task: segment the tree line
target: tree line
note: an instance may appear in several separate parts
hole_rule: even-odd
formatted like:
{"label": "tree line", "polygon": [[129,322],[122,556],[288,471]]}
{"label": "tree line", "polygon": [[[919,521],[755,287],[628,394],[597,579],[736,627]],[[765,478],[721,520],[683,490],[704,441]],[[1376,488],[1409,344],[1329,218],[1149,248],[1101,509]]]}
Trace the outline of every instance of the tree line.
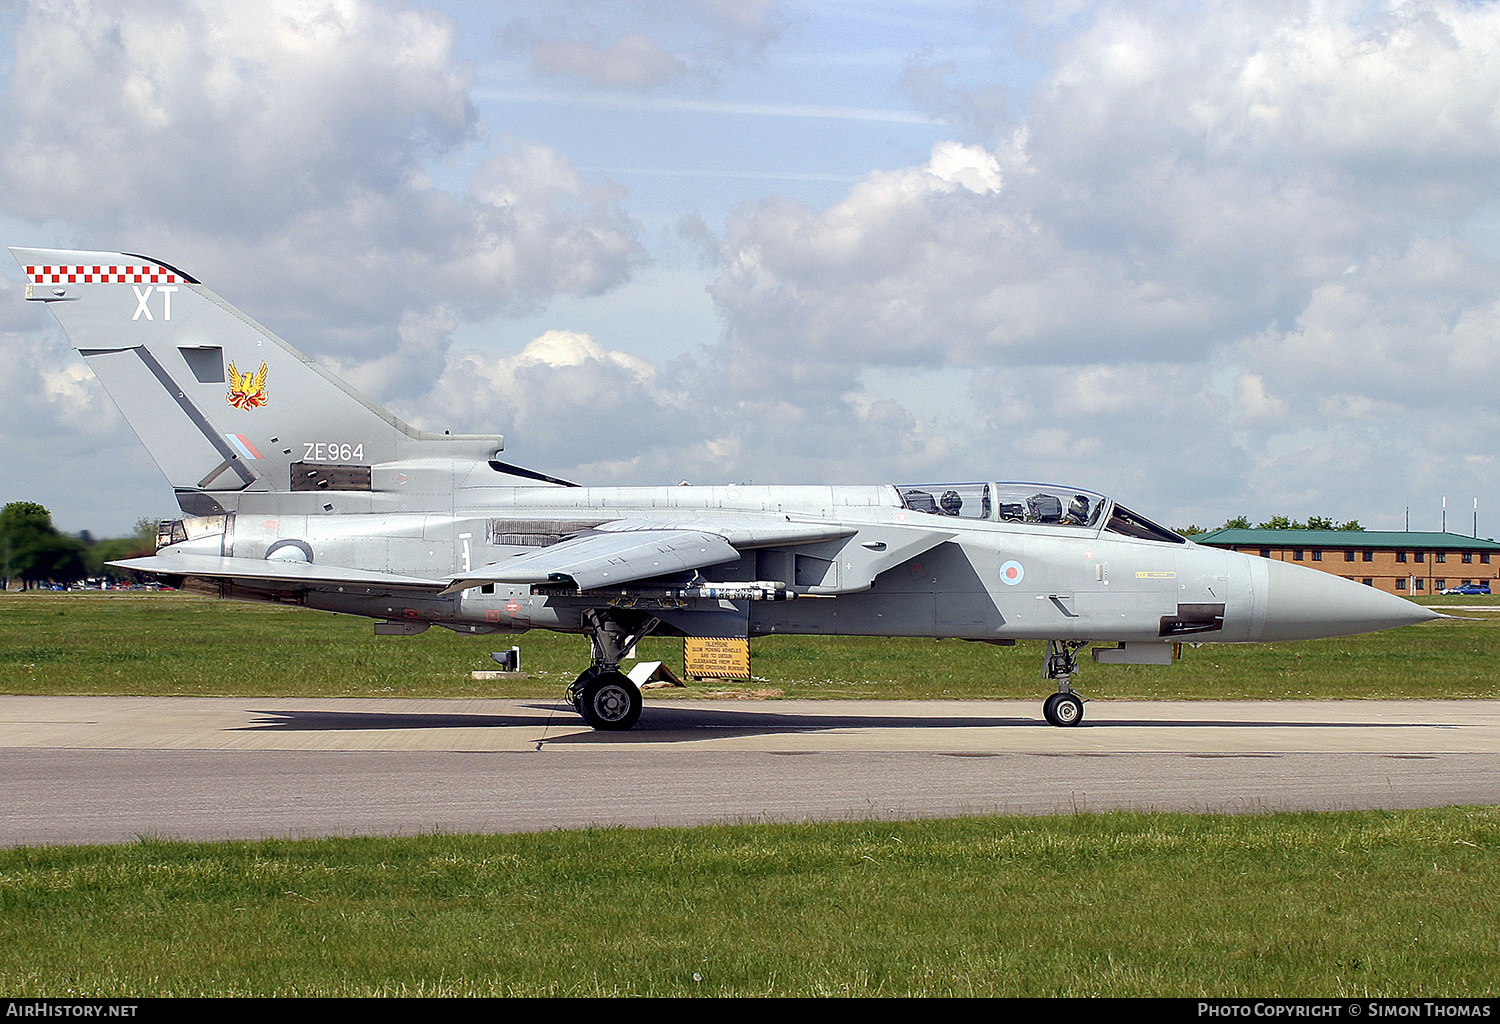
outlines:
{"label": "tree line", "polygon": [[[1311,516],[1305,521],[1294,520],[1284,515],[1274,515],[1267,521],[1252,525],[1248,517],[1241,515],[1228,520],[1222,526],[1212,529],[1246,529],[1355,531],[1363,531],[1364,527],[1356,520],[1339,523],[1330,518]],[[1190,536],[1212,532],[1209,528],[1191,525],[1175,531],[1184,536]]]}
{"label": "tree line", "polygon": [[16,501],[0,507],[0,585],[8,590],[14,581],[20,581],[23,589],[32,589],[44,583],[71,583],[91,577],[107,575],[105,562],[154,554],[157,523],[150,519],[137,520],[133,536],[96,540],[85,530],[76,536],[61,533],[54,527],[49,510],[36,502]]}

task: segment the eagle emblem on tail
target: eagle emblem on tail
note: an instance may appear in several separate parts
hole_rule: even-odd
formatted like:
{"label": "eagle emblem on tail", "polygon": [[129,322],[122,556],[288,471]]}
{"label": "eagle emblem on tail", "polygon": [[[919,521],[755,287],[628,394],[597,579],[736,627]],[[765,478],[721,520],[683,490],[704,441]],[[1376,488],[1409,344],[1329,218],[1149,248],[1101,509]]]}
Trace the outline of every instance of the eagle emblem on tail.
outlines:
{"label": "eagle emblem on tail", "polygon": [[227,396],[228,403],[238,409],[249,409],[261,407],[267,404],[268,398],[266,390],[267,364],[263,361],[258,371],[240,373],[232,360],[228,367],[229,382],[230,386]]}

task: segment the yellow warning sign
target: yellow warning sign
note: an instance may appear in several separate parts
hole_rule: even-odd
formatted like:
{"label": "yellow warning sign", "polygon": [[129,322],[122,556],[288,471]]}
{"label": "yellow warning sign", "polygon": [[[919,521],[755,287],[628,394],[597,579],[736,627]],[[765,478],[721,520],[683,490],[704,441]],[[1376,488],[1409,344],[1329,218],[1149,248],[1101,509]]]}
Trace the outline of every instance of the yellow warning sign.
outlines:
{"label": "yellow warning sign", "polygon": [[704,638],[686,637],[684,641],[684,668],[687,675],[698,678],[751,679],[750,671],[748,638]]}

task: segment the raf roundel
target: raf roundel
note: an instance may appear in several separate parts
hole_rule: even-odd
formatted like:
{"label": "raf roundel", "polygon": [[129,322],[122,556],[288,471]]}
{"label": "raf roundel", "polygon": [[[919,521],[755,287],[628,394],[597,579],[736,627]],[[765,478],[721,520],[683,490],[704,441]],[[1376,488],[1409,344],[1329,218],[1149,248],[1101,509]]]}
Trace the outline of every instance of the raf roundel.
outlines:
{"label": "raf roundel", "polygon": [[1025,573],[1022,565],[1018,561],[1012,560],[1004,563],[1000,569],[1000,580],[1007,585],[1013,586],[1019,584],[1024,578]]}

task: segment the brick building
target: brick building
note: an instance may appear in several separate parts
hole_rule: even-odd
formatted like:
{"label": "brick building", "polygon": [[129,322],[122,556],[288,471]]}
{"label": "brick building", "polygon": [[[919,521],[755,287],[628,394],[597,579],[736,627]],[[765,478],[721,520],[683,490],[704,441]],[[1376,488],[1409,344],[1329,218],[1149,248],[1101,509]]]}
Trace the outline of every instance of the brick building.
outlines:
{"label": "brick building", "polygon": [[1443,532],[1409,532],[1226,528],[1193,537],[1194,542],[1274,559],[1298,563],[1403,596],[1422,596],[1470,582],[1484,582],[1500,593],[1500,543]]}

